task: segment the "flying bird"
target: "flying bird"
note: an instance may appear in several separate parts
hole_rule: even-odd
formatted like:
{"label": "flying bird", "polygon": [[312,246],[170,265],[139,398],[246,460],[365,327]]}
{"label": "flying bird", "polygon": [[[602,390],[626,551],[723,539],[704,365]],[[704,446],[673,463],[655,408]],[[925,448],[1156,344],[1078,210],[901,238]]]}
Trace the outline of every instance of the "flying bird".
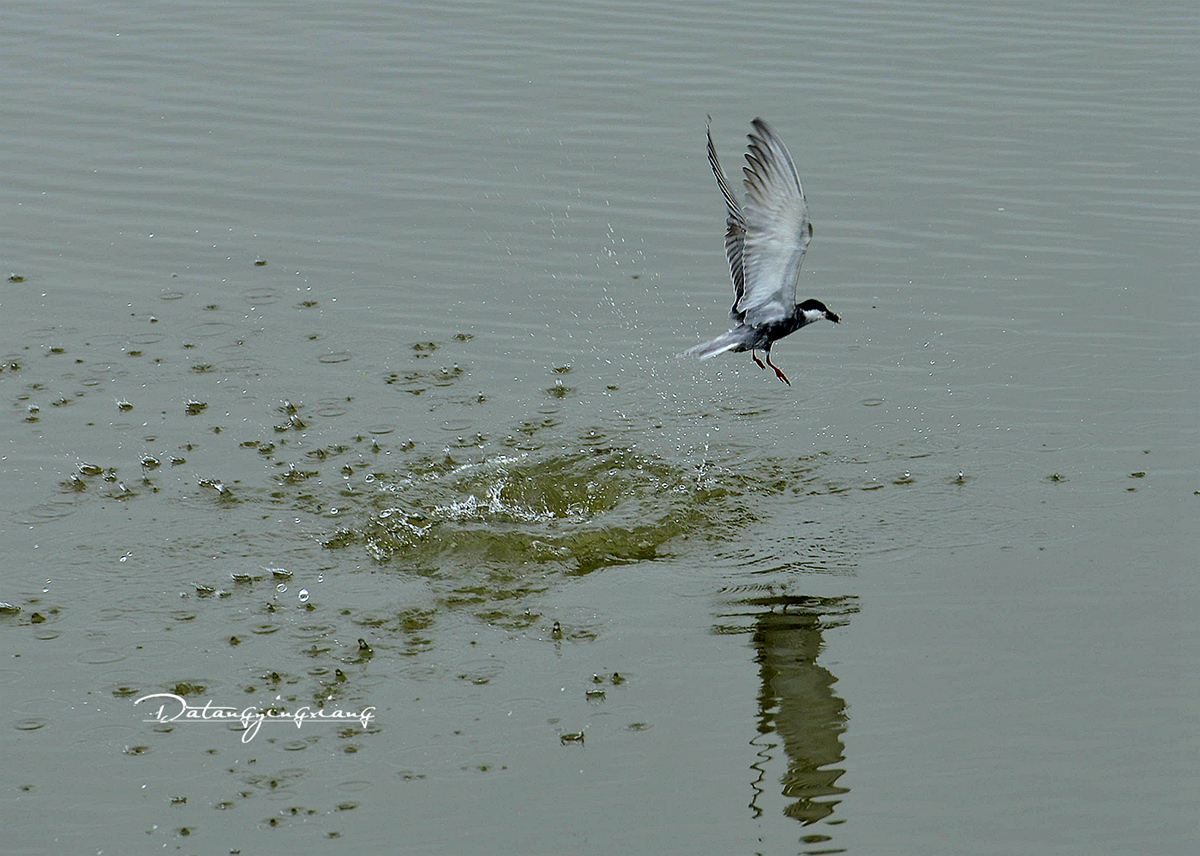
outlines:
{"label": "flying bird", "polygon": [[[748,351],[759,368],[772,367],[780,380],[791,385],[785,373],[771,361],[770,352],[774,342],[813,322],[825,319],[839,324],[840,318],[815,298],[796,303],[796,290],[802,260],[813,233],[803,190],[791,156],[781,139],[760,117],[753,120],[744,170],[745,203],[740,206],[721,169],[712,138],[710,116],[707,137],[708,159],[727,208],[725,246],[736,298],[729,313],[736,326],[711,341],[690,348],[680,356],[694,356],[704,360],[728,351]],[[765,351],[766,365],[756,355],[759,350]]]}

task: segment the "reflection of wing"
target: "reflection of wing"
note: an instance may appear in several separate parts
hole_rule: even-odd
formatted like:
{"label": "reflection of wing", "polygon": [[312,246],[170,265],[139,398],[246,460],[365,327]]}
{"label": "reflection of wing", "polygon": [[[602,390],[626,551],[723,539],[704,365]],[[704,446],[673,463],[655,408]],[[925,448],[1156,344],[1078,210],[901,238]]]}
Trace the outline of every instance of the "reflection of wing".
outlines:
{"label": "reflection of wing", "polygon": [[[736,245],[741,263],[742,287],[738,288],[738,274],[733,275],[738,297],[734,312],[748,325],[757,326],[783,319],[794,312],[796,287],[802,259],[812,235],[802,188],[792,160],[783,142],[761,118],[753,120],[754,133],[749,134],[748,166],[743,168],[746,193],[745,205],[738,213],[738,225],[744,231],[737,236]],[[736,206],[718,175],[730,209],[730,231],[726,242],[732,268],[735,256],[731,244]],[[715,162],[710,136],[710,158]]]}
{"label": "reflection of wing", "polygon": [[725,245],[735,292],[735,298],[731,314],[734,320],[741,321],[741,315],[737,307],[744,294],[743,258],[743,246],[745,234],[745,222],[738,204],[730,189],[718,160],[709,125],[706,129],[707,135],[707,149],[709,162],[727,206],[727,230],[725,238]]}

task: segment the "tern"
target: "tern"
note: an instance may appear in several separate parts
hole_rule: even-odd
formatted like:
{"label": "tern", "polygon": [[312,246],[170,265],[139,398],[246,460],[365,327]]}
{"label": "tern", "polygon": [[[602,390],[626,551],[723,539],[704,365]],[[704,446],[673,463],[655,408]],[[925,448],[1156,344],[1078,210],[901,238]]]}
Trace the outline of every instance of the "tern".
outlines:
{"label": "tern", "polygon": [[[707,157],[727,207],[725,246],[736,298],[729,314],[737,326],[710,341],[688,349],[680,356],[693,356],[703,360],[728,351],[749,352],[759,368],[771,367],[781,381],[791,385],[785,373],[771,361],[770,352],[774,342],[813,322],[825,319],[839,324],[840,319],[821,302],[811,298],[797,304],[795,297],[801,262],[813,234],[804,193],[794,163],[782,139],[760,118],[753,119],[744,169],[745,202],[741,206],[731,190],[719,162],[711,134],[711,116],[707,130]],[[766,365],[756,356],[759,349],[766,353]]]}

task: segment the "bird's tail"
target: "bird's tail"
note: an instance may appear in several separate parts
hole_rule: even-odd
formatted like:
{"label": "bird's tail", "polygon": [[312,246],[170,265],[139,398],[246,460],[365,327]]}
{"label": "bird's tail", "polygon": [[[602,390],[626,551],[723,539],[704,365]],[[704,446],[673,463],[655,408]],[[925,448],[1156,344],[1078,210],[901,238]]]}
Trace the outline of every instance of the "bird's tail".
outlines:
{"label": "bird's tail", "polygon": [[743,338],[741,332],[738,328],[734,328],[707,342],[692,347],[680,354],[679,357],[695,357],[704,360],[733,349],[742,343]]}

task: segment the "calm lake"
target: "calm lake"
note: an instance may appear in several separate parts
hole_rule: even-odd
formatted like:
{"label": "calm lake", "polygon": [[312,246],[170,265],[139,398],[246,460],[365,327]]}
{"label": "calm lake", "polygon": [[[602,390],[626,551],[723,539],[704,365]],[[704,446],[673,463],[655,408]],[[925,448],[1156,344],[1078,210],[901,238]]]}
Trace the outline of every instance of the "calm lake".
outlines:
{"label": "calm lake", "polygon": [[[118,3],[24,3],[1,13],[0,352],[0,667],[5,853],[563,854],[1184,854],[1199,840],[1200,585],[1200,251],[1200,15],[1192,2],[789,2]],[[797,290],[842,316],[782,339],[771,352],[792,386],[737,353],[698,363],[675,355],[725,330],[733,294],[723,248],[725,210],[704,151],[708,115],[716,148],[737,191],[751,119],[765,117],[791,149],[816,227]]]}

